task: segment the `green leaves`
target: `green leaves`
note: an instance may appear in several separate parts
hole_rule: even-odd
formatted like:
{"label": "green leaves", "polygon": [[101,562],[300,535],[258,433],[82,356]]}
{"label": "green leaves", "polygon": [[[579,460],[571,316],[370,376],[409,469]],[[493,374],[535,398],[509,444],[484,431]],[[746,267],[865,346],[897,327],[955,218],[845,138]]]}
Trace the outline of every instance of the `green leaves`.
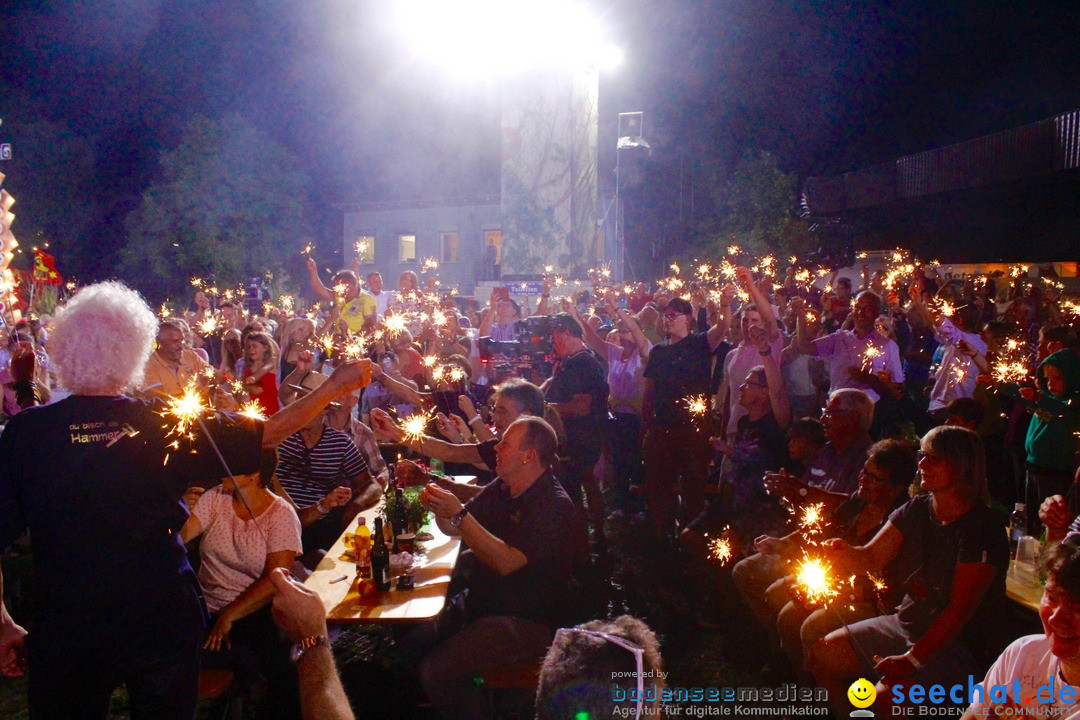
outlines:
{"label": "green leaves", "polygon": [[227,283],[242,282],[285,266],[311,233],[309,197],[310,181],[288,149],[278,143],[241,115],[230,115],[218,120],[197,116],[189,123],[178,146],[160,155],[160,177],[143,191],[141,205],[126,218],[127,240],[122,252],[121,275],[152,297],[180,296],[189,292],[188,281],[191,276],[214,277]]}

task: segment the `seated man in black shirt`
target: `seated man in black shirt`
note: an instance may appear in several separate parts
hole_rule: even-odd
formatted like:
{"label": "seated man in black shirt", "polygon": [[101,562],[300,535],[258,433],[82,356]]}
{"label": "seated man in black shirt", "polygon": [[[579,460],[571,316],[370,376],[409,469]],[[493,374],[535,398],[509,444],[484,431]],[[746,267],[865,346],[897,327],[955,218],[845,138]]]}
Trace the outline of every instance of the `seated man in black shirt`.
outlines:
{"label": "seated man in black shirt", "polygon": [[421,680],[430,700],[445,718],[475,718],[484,716],[483,698],[472,679],[490,668],[543,655],[549,645],[567,597],[571,565],[570,535],[566,530],[574,511],[572,502],[551,471],[558,443],[553,428],[540,418],[524,417],[511,424],[496,448],[498,478],[464,506],[452,493],[429,484],[420,497],[446,533],[460,534],[476,561],[468,580],[468,593],[464,603],[449,602],[436,628],[427,628],[427,637],[436,643],[419,664]]}

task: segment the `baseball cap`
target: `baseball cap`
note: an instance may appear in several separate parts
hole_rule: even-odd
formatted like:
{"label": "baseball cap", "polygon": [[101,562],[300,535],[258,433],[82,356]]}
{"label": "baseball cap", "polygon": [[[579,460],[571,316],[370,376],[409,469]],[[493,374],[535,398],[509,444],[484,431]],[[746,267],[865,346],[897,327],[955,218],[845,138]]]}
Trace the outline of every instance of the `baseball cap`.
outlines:
{"label": "baseball cap", "polygon": [[682,314],[691,315],[693,314],[693,307],[691,303],[685,299],[680,297],[677,297],[670,300],[664,310],[670,309]]}

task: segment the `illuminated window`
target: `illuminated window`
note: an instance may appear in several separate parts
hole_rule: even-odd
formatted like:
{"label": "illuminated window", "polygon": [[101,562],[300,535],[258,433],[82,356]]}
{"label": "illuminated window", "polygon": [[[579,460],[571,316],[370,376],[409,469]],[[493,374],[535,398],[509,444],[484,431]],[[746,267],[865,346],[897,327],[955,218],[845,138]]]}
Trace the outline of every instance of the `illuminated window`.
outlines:
{"label": "illuminated window", "polygon": [[357,255],[361,264],[366,265],[370,265],[375,263],[375,239],[373,235],[359,235],[357,238],[355,248]]}
{"label": "illuminated window", "polygon": [[399,262],[414,262],[416,259],[416,236],[411,234],[403,234],[399,236]]}
{"label": "illuminated window", "polygon": [[440,235],[441,255],[441,261],[444,263],[456,263],[459,259],[459,233],[455,232],[445,232]]}

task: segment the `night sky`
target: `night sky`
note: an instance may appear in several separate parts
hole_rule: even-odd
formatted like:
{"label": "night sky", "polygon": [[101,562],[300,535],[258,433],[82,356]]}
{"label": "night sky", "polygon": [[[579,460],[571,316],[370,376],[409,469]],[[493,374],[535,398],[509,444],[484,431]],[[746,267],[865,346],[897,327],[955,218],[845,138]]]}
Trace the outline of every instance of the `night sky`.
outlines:
{"label": "night sky", "polygon": [[[157,153],[174,145],[191,116],[242,112],[298,156],[315,183],[315,222],[326,241],[340,238],[340,206],[360,202],[488,195],[498,193],[498,110],[491,84],[452,81],[415,55],[379,3],[203,0],[82,0],[75,2],[6,2],[0,10],[0,138],[20,153],[19,122],[44,117],[94,139],[97,151],[92,188],[101,208],[85,239],[106,251],[122,241],[123,220],[155,173]],[[681,183],[657,182],[669,194],[704,196],[710,167],[730,165],[747,149],[767,150],[799,177],[830,175],[1042,119],[1080,106],[1080,5],[1072,2],[812,2],[805,0],[622,0],[592,3],[627,57],[619,70],[601,75],[601,190],[610,192],[617,112],[643,109],[647,137],[653,149],[649,172],[660,178],[682,176]],[[662,227],[677,203],[656,194],[653,224]]]}

